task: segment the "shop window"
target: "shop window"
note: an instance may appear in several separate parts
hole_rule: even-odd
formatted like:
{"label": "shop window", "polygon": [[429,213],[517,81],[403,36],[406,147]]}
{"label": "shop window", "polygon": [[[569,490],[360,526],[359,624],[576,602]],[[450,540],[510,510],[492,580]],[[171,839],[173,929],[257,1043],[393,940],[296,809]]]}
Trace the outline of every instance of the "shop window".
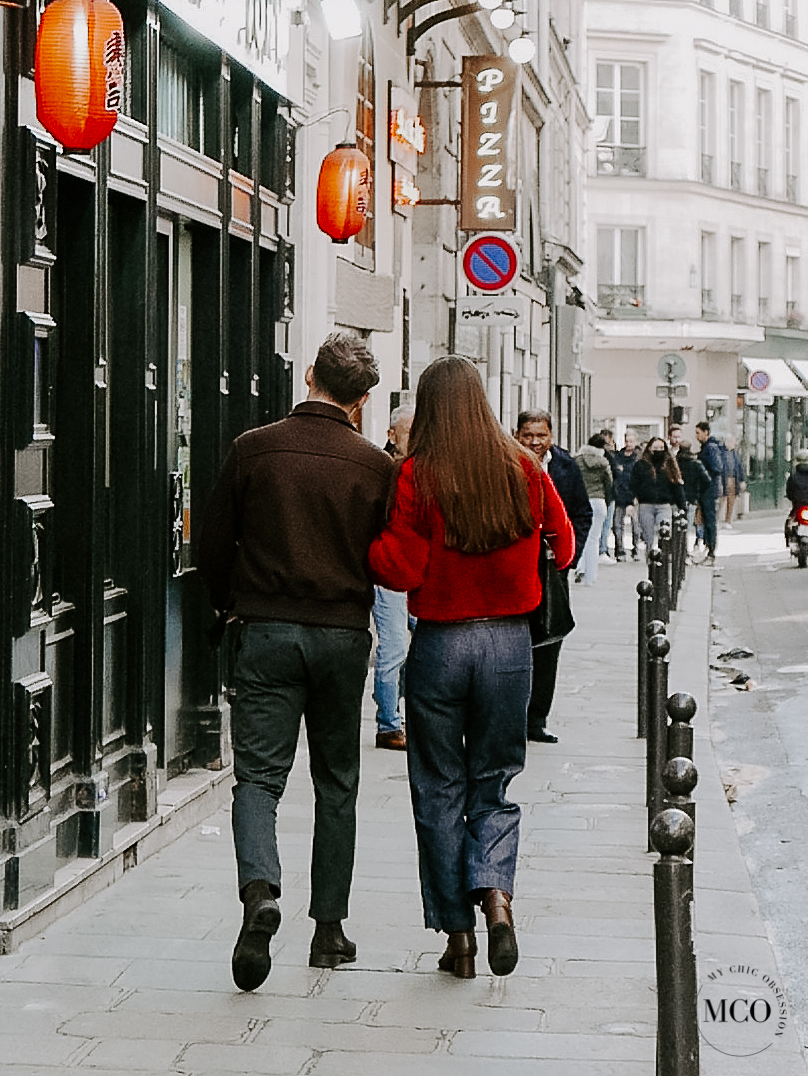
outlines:
{"label": "shop window", "polygon": [[214,159],[219,159],[216,100],[220,74],[214,53],[201,47],[179,47],[172,36],[163,34],[160,39],[158,81],[158,133]]}
{"label": "shop window", "polygon": [[[356,123],[356,146],[367,156],[371,166],[371,182],[375,174],[375,83],[373,45],[370,28],[366,21],[363,32],[359,58]],[[375,269],[375,192],[372,184],[365,224],[354,240],[355,263],[369,269]]]}

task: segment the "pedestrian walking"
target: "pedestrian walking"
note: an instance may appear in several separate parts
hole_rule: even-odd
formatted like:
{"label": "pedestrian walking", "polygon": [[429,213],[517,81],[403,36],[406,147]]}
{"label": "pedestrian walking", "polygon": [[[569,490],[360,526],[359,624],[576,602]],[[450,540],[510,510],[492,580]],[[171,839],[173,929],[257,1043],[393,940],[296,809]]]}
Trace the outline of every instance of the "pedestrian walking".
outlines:
{"label": "pedestrian walking", "polygon": [[[373,697],[377,707],[377,729],[375,743],[376,748],[399,750],[406,750],[406,738],[400,706],[405,662],[409,645],[409,621],[405,594],[375,586],[373,614],[377,637],[374,665],[374,684]],[[396,463],[405,459],[414,410],[411,406],[403,405],[393,410],[391,414],[385,450]]]}
{"label": "pedestrian walking", "polygon": [[630,489],[638,504],[639,523],[648,556],[654,546],[659,525],[662,521],[672,522],[672,510],[674,506],[684,510],[686,506],[683,482],[679,468],[666,443],[661,437],[651,437],[632,471]]}
{"label": "pedestrian walking", "polygon": [[719,516],[725,529],[732,529],[732,523],[736,499],[746,490],[746,477],[741,458],[736,449],[736,439],[730,435],[725,438],[724,444],[721,448],[723,467],[723,490],[719,508]]}
{"label": "pedestrian walking", "polygon": [[[579,562],[592,524],[592,509],[580,470],[571,455],[553,442],[552,416],[546,410],[530,410],[519,413],[515,438],[536,456],[542,468],[552,480],[570,519],[575,533],[575,551],[569,567],[558,572],[569,597],[569,574]],[[558,736],[547,730],[547,722],[554,698],[559,659],[563,640],[533,646],[533,662],[531,694],[528,709],[528,723],[527,736],[529,741],[552,744],[558,742]]]}
{"label": "pedestrian walking", "polygon": [[[615,560],[610,556],[608,543],[609,537],[612,532],[615,507],[615,501],[613,496],[607,505],[607,513],[601,530],[599,546],[599,563],[606,565],[614,564]],[[606,459],[612,470],[612,480],[614,484],[614,472],[612,464],[616,449],[613,433],[608,428],[604,428],[599,431],[605,440],[604,450]]]}
{"label": "pedestrian walking", "polygon": [[586,445],[581,448],[575,459],[583,477],[593,514],[592,523],[583,552],[581,578],[584,586],[593,586],[597,580],[599,557],[599,546],[602,529],[607,517],[608,505],[613,498],[613,485],[612,470],[605,456],[605,439],[602,434],[593,434]]}
{"label": "pedestrian walking", "polygon": [[717,541],[717,503],[723,492],[723,462],[721,450],[717,440],[712,436],[709,423],[703,421],[696,424],[696,436],[701,446],[698,456],[711,478],[711,485],[698,504],[702,518],[703,534],[706,553],[702,563],[707,566],[714,566]]}
{"label": "pedestrian walking", "polygon": [[518,948],[511,909],[519,834],[520,807],[506,798],[509,783],[525,766],[527,705],[530,692],[531,650],[527,614],[540,603],[538,568],[541,532],[545,532],[563,569],[574,554],[574,533],[558,494],[531,455],[502,430],[489,406],[477,367],[464,357],[448,356],[431,363],[419,380],[408,455],[399,472],[388,526],[371,546],[369,563],[376,582],[408,592],[409,606],[417,620],[407,666],[407,744],[410,786],[416,830],[425,925],[450,936],[438,967],[464,979],[475,975],[475,905],[481,905],[487,922],[489,967],[495,975],[509,974],[517,964]]}
{"label": "pedestrian walking", "polygon": [[627,428],[625,433],[623,449],[614,453],[611,462],[614,484],[614,498],[615,508],[613,524],[613,530],[615,541],[615,558],[618,563],[626,560],[624,531],[626,517],[630,520],[632,535],[632,559],[636,561],[639,557],[638,549],[640,538],[640,530],[632,492],[630,488],[631,473],[641,454],[638,444],[638,439],[635,429]]}
{"label": "pedestrian walking", "polygon": [[694,526],[697,507],[711,485],[711,479],[701,462],[693,455],[691,442],[687,440],[680,440],[676,459],[683,480],[688,522],[688,532]]}
{"label": "pedestrian walking", "polygon": [[231,718],[235,777],[232,818],[243,921],[232,957],[233,980],[241,990],[254,990],[270,972],[269,944],[280,923],[281,870],[276,839],[276,811],[294,760],[301,718],[305,720],[314,797],[314,818],[309,915],[316,923],[308,962],[314,967],[332,967],[355,960],[356,946],[344,936],[342,921],[347,917],[354,858],[361,705],[371,643],[369,624],[374,589],[364,569],[370,542],[383,526],[393,470],[391,457],[359,435],[351,420],[380,378],[376,361],[364,342],[353,333],[337,332],[326,338],[305,377],[309,395],[287,418],[236,438],[209,502],[199,548],[199,568],[217,610],[227,610],[238,621]]}

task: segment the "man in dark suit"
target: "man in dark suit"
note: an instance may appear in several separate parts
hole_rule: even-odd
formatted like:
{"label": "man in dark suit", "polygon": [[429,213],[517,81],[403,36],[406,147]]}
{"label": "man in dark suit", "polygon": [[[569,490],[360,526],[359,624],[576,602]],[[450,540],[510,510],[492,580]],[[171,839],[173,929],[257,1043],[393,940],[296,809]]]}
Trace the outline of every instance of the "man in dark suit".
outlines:
{"label": "man in dark suit", "polygon": [[[543,410],[532,410],[519,413],[515,435],[517,440],[536,455],[542,467],[552,479],[570,518],[575,532],[575,555],[570,568],[559,573],[568,592],[568,574],[570,569],[574,569],[583,551],[592,521],[592,510],[581,472],[570,454],[553,443],[551,414]],[[553,702],[561,645],[560,641],[533,648],[533,684],[528,710],[528,739],[535,742],[556,743],[558,737],[547,731],[546,722]]]}

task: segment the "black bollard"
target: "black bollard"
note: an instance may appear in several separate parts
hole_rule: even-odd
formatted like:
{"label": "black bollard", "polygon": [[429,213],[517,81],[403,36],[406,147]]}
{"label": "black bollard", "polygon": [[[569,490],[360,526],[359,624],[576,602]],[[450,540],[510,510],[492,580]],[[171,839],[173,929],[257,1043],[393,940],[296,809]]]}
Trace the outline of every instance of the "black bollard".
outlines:
{"label": "black bollard", "polygon": [[693,941],[693,862],[685,856],[694,841],[694,825],[689,815],[678,809],[665,809],[656,816],[651,828],[652,845],[661,855],[654,867],[654,915],[655,921],[658,1019],[657,1028],[656,1076],[699,1076],[699,1055],[696,962]]}
{"label": "black bollard", "polygon": [[662,560],[662,575],[664,591],[665,605],[669,619],[670,611],[673,607],[671,582],[672,574],[672,530],[670,522],[664,520],[660,523],[658,544]]}
{"label": "black bollard", "polygon": [[678,607],[678,598],[686,576],[687,552],[687,535],[688,531],[687,512],[679,511],[676,517],[674,529],[676,576],[674,587],[675,602],[674,608]]}
{"label": "black bollard", "polygon": [[[674,808],[681,810],[689,816],[694,824],[694,841],[695,843],[696,804],[691,800],[691,795],[698,781],[698,772],[691,758],[680,756],[668,758],[662,769],[661,778],[665,793],[663,800],[663,809]],[[694,862],[694,843],[688,852],[690,860]]]}
{"label": "black bollard", "polygon": [[648,851],[652,850],[650,832],[653,820],[662,808],[663,792],[660,773],[666,760],[667,742],[667,714],[665,706],[667,696],[669,664],[667,658],[671,644],[664,634],[656,634],[648,640],[649,665],[648,678],[648,712],[646,732],[646,801],[648,813]]}
{"label": "black bollard", "polygon": [[665,590],[666,588],[662,555],[659,549],[655,549],[650,552],[648,563],[649,577],[654,589],[653,594],[654,598],[653,607],[654,617],[667,624],[669,620]]}
{"label": "black bollard", "polygon": [[644,738],[646,734],[647,692],[647,672],[648,664],[646,627],[651,618],[653,597],[653,586],[648,580],[642,580],[635,586],[638,595],[637,658],[637,738]]}
{"label": "black bollard", "polygon": [[683,692],[673,694],[667,699],[666,709],[672,723],[668,726],[666,758],[672,758],[678,756],[693,759],[693,730],[690,723],[697,710],[697,704],[692,695]]}

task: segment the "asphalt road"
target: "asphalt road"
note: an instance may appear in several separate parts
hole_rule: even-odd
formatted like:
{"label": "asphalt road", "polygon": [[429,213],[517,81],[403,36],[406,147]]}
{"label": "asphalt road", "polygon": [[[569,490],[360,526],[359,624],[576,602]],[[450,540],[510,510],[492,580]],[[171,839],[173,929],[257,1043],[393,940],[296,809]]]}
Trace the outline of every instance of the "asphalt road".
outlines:
{"label": "asphalt road", "polygon": [[[806,911],[808,885],[808,569],[801,570],[785,548],[782,533],[785,514],[752,517],[719,535],[719,556],[713,582],[710,706],[711,734],[750,876],[788,991],[791,1011],[804,1049],[808,1043],[808,929]],[[754,656],[720,657],[737,648],[750,650]],[[731,684],[737,678],[749,677],[747,684]]]}

